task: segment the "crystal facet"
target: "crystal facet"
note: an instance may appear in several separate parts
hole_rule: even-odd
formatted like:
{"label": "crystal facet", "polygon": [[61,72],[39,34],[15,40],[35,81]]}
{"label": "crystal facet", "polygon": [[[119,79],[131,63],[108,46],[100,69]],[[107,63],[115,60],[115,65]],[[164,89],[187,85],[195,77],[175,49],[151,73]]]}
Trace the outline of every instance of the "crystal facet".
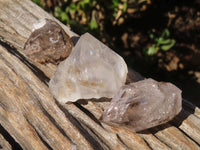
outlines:
{"label": "crystal facet", "polygon": [[25,44],[24,49],[25,54],[32,59],[40,63],[52,63],[56,64],[67,57],[70,53],[73,47],[73,44],[71,39],[58,23],[49,19],[40,19],[39,22],[33,25],[34,27],[33,31]]}
{"label": "crystal facet", "polygon": [[123,127],[133,131],[139,131],[153,127],[169,121],[174,117],[180,112],[182,107],[182,103],[181,90],[172,84],[165,82],[158,82],[152,79],[146,79],[127,85],[123,86],[111,101],[107,109],[105,110],[100,119],[104,122],[109,124]]}
{"label": "crystal facet", "polygon": [[99,98],[103,97],[112,98],[117,91],[123,86],[126,80],[127,72],[127,66],[123,58],[99,41],[89,34],[85,32],[85,34],[81,36],[70,55],[67,59],[60,63],[55,74],[51,79],[49,85],[50,90],[54,97],[59,101],[63,103],[70,101],[74,102],[79,99],[84,99]]}

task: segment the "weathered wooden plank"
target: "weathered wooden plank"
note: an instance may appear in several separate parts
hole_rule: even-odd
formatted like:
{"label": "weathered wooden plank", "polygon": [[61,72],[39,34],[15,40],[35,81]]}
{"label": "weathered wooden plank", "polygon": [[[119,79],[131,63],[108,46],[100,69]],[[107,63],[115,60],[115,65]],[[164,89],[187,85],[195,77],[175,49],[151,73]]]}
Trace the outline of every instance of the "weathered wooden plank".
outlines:
{"label": "weathered wooden plank", "polygon": [[183,133],[178,129],[176,127],[172,126],[171,125],[166,123],[164,126],[163,124],[161,128],[155,127],[154,130],[158,131],[158,130],[160,131],[155,133],[156,137],[158,137],[160,140],[165,142],[166,144],[167,145],[173,149],[179,150],[188,149],[199,149],[199,146],[193,141],[189,138]]}
{"label": "weathered wooden plank", "polygon": [[200,144],[200,118],[199,118],[195,115],[192,114],[188,112],[183,109],[183,111],[173,120],[176,125],[178,125],[181,130],[191,138],[197,143]]}
{"label": "weathered wooden plank", "polygon": [[8,141],[0,134],[0,149],[8,150],[12,149],[12,148]]}
{"label": "weathered wooden plank", "polygon": [[[21,62],[7,51],[4,48],[0,47],[0,81],[1,79],[0,88],[1,106],[0,110],[1,114],[1,123],[4,128],[9,131],[14,135],[16,141],[22,143],[22,147],[26,149],[44,149],[43,144],[40,139],[41,137],[51,148],[59,149],[61,144],[63,149],[67,148],[72,147],[75,141],[77,145],[81,145],[87,149],[91,148],[86,139],[82,137],[80,132],[72,123],[69,119],[70,117],[59,109],[55,102],[52,98],[48,92],[48,89],[45,84],[40,81],[32,72],[29,68],[28,68]],[[73,137],[73,142],[68,139],[69,138]],[[25,146],[29,145],[29,147]],[[78,135],[80,136],[73,136]]]}
{"label": "weathered wooden plank", "polygon": [[183,106],[184,110],[188,112],[189,114],[193,114],[199,118],[200,118],[200,109],[199,108],[194,106],[193,104],[186,100],[183,100]]}
{"label": "weathered wooden plank", "polygon": [[163,143],[156,137],[150,132],[149,131],[145,131],[142,133],[138,135],[141,136],[149,145],[152,149],[157,150],[162,150],[160,149],[165,150],[170,150],[171,148],[164,143]]}
{"label": "weathered wooden plank", "polygon": [[200,149],[200,132],[199,128],[200,124],[200,109],[185,101],[183,104],[184,111],[171,122],[140,133],[136,133],[117,127],[113,127],[100,122],[99,121],[101,114],[108,104],[110,102],[104,98],[99,101],[85,101],[69,104],[62,106],[52,98],[48,90],[48,83],[49,79],[54,73],[56,66],[51,64],[42,65],[32,61],[24,55],[23,50],[24,44],[31,32],[32,26],[39,18],[49,18],[57,21],[71,37],[77,35],[57,20],[37,6],[28,0],[0,0],[0,76],[0,122],[2,126],[23,149],[50,149],[48,148],[58,149],[145,149]]}

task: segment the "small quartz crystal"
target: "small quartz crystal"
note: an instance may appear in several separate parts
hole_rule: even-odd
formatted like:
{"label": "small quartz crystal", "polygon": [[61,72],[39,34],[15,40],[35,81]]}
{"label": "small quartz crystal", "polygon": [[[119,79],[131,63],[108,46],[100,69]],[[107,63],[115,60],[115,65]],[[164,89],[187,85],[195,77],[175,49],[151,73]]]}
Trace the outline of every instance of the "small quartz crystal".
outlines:
{"label": "small quartz crystal", "polygon": [[81,36],[70,55],[67,59],[60,63],[54,75],[51,79],[49,85],[50,91],[55,98],[60,102],[65,103],[70,101],[73,102],[82,99],[100,98],[103,97],[112,98],[115,94],[125,83],[127,75],[127,66],[123,58],[99,41],[88,33]]}
{"label": "small quartz crystal", "polygon": [[73,47],[73,44],[71,39],[61,27],[59,24],[52,20],[48,19],[40,19],[39,22],[33,25],[34,27],[33,31],[25,44],[24,49],[25,54],[33,60],[40,63],[52,63],[56,64],[65,59],[70,53]]}
{"label": "small quartz crystal", "polygon": [[152,79],[146,79],[127,85],[123,86],[111,101],[111,102],[100,118],[104,122],[113,125],[115,125],[126,128],[133,131],[139,131],[147,129],[167,122],[173,118],[181,111],[182,107],[182,103],[181,90],[172,84],[165,82],[158,82]]}

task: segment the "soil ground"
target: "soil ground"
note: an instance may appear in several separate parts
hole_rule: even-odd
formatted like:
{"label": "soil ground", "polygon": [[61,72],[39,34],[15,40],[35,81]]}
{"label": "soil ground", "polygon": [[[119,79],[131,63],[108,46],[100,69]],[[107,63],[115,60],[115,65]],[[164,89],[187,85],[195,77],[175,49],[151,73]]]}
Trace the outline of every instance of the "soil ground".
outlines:
{"label": "soil ground", "polygon": [[[183,91],[182,93],[184,98],[190,101],[195,105],[200,106],[200,1],[196,0],[188,1],[181,0],[177,1],[170,0],[172,1],[166,1],[158,2],[152,5],[147,5],[145,9],[134,13],[128,13],[127,19],[121,24],[114,27],[114,28],[108,25],[106,27],[107,34],[111,35],[114,39],[113,44],[118,51],[125,59],[128,65],[146,77],[150,77],[160,81],[168,81],[173,83],[179,87]],[[149,38],[149,34],[153,32],[156,33],[161,33],[166,26],[170,31],[171,35],[176,41],[176,45],[166,52],[159,52],[154,56],[148,56],[144,55],[142,50],[152,44],[154,42]]]}

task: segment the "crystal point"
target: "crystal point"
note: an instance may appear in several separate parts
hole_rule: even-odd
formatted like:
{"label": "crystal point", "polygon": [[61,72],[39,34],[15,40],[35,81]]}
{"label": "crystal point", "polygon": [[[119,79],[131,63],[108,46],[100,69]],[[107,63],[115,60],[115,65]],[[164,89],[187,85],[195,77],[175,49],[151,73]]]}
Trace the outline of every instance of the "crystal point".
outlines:
{"label": "crystal point", "polygon": [[152,79],[146,79],[127,85],[123,86],[111,101],[108,107],[101,116],[101,120],[106,123],[123,127],[133,131],[139,131],[147,129],[161,124],[167,122],[176,116],[180,112],[182,107],[182,103],[181,90],[172,84],[165,82],[158,82]]}
{"label": "crystal point", "polygon": [[50,90],[54,97],[59,101],[63,103],[70,101],[74,102],[79,99],[85,99],[98,98],[105,97],[112,98],[117,91],[123,86],[126,80],[127,72],[127,66],[123,58],[99,41],[89,34],[87,33],[82,35],[75,46],[73,50],[67,59],[60,63],[55,74],[51,79],[49,85]]}

